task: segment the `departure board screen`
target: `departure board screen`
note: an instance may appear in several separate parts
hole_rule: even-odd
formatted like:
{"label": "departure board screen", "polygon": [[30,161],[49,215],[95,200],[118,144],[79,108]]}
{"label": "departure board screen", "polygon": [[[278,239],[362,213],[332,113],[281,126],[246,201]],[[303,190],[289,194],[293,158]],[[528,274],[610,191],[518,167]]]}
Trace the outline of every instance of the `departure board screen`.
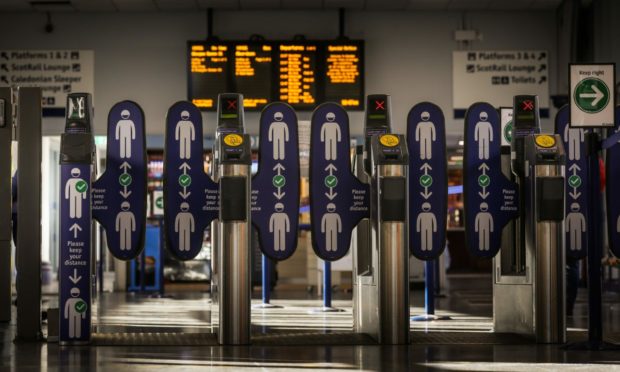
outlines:
{"label": "departure board screen", "polygon": [[362,58],[363,54],[361,50],[362,44],[349,43],[351,44],[327,44],[325,57],[326,63],[325,100],[338,102],[345,107],[358,107],[365,97],[359,97],[359,92],[363,92],[362,75]]}
{"label": "departure board screen", "polygon": [[202,109],[216,109],[217,99],[218,92],[227,92],[228,86],[228,61],[229,59],[228,46],[221,44],[197,44],[190,47],[189,65],[190,75],[189,86],[191,86],[193,91],[190,100],[198,107]]}
{"label": "departure board screen", "polygon": [[306,44],[294,43],[288,44],[284,43],[279,45],[278,51],[279,85],[279,91],[278,100],[289,103],[294,107],[300,109],[311,109],[315,107],[317,98],[317,83],[316,79],[317,67],[317,44]]}
{"label": "departure board screen", "polygon": [[188,41],[188,99],[204,110],[216,110],[217,94],[228,92],[241,93],[244,97],[244,107],[248,110],[260,110],[270,102],[279,101],[286,102],[298,110],[311,110],[321,103],[329,101],[336,102],[351,110],[364,110],[364,44],[362,40],[314,41],[310,40],[294,41],[254,41]]}
{"label": "departure board screen", "polygon": [[233,88],[228,91],[232,92],[236,92],[244,94],[244,108],[256,108],[265,106],[271,100],[272,84],[272,70],[273,66],[272,57],[272,46],[264,43],[246,43],[244,44],[236,44],[231,46],[234,50],[234,67]]}

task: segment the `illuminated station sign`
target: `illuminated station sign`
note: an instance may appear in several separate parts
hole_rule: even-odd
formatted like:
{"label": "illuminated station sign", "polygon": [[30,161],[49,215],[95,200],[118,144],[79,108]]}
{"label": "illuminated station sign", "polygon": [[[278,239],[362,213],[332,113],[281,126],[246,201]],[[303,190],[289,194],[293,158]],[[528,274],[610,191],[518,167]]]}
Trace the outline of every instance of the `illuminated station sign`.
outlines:
{"label": "illuminated station sign", "polygon": [[336,102],[349,109],[356,110],[364,110],[364,55],[363,40],[343,41],[219,41],[215,42],[197,41],[188,43],[188,98],[202,110],[215,110],[218,93],[231,92],[244,94],[244,105],[246,109],[260,110],[269,103],[275,101],[285,102],[299,110],[312,110],[319,104],[327,101]]}

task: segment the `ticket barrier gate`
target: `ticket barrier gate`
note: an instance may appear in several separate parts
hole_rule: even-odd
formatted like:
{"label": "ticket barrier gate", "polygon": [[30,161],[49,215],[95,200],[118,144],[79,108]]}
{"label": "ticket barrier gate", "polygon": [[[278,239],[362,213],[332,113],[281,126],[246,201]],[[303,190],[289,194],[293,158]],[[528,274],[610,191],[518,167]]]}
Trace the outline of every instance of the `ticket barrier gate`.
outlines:
{"label": "ticket barrier gate", "polygon": [[[510,155],[504,150],[502,154],[502,171],[505,176],[511,176],[517,183],[521,201],[519,217],[508,224],[502,234],[502,246],[500,252],[493,260],[493,284],[494,328],[496,332],[510,332],[534,336],[539,343],[564,343],[566,339],[565,304],[565,285],[564,214],[564,171],[565,157],[563,145],[559,135],[539,134],[539,122],[536,96],[516,96],[514,103],[514,128]],[[530,107],[535,102],[534,109],[523,110]]]}
{"label": "ticket barrier gate", "polygon": [[[251,284],[250,217],[249,207],[250,193],[250,173],[251,159],[250,140],[248,135],[229,134],[218,138],[218,145],[220,157],[215,165],[218,169],[219,178],[220,210],[217,226],[218,231],[217,252],[217,267],[218,283],[217,300],[219,308],[219,320],[218,339],[221,344],[248,344],[250,339]],[[243,144],[239,145],[225,141],[232,136],[243,138]]]}
{"label": "ticket barrier gate", "polygon": [[214,173],[219,184],[220,207],[217,222],[212,224],[215,247],[213,258],[214,277],[213,300],[217,310],[213,313],[219,318],[213,322],[220,344],[250,344],[251,302],[251,222],[250,203],[251,181],[251,152],[249,135],[243,133],[243,96],[236,94],[219,94],[218,99],[218,134],[216,140],[214,163]]}
{"label": "ticket barrier gate", "polygon": [[[408,191],[408,166],[409,156],[404,136],[388,134],[390,130],[389,96],[373,95],[368,97],[368,109],[365,128],[366,137],[365,146],[357,146],[354,161],[354,173],[361,181],[370,185],[370,219],[361,220],[356,229],[353,249],[354,269],[354,280],[353,311],[355,332],[368,334],[383,344],[405,344],[409,342],[409,296]],[[375,101],[383,102],[378,110]]]}

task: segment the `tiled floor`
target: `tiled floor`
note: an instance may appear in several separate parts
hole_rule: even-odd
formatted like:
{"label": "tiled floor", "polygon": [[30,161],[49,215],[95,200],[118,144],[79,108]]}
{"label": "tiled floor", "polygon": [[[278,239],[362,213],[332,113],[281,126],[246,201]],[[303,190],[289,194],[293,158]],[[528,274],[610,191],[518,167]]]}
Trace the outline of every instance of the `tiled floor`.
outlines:
{"label": "tiled floor", "polygon": [[[327,332],[333,332],[329,343],[334,344],[334,337],[343,337],[350,344],[352,339],[364,341],[368,339],[349,337],[352,325],[351,294],[335,293],[334,306],[345,310],[337,313],[311,314],[307,310],[321,306],[321,301],[303,292],[275,292],[272,303],[284,306],[276,309],[252,310],[254,345],[241,347],[201,346],[116,346],[60,347],[56,344],[16,344],[11,341],[14,335],[14,325],[0,325],[1,349],[0,371],[112,370],[116,371],[201,370],[208,368],[225,371],[256,370],[380,370],[391,371],[410,370],[489,371],[563,371],[620,370],[620,351],[591,352],[583,351],[566,351],[555,345],[536,345],[519,338],[492,337],[492,306],[490,276],[452,276],[446,296],[437,300],[438,315],[450,315],[451,320],[428,322],[411,322],[412,344],[408,346],[348,345],[320,345],[317,336]],[[210,333],[209,298],[205,293],[179,294],[163,299],[117,293],[104,295],[98,303],[97,332],[101,335],[122,332],[134,335],[140,332],[168,333],[174,335],[193,333],[197,336]],[[620,307],[617,294],[606,294],[605,329],[609,332],[620,332]],[[572,336],[582,334],[587,324],[585,293],[583,289],[574,316],[568,319]],[[422,291],[413,291],[411,315],[422,313]]]}

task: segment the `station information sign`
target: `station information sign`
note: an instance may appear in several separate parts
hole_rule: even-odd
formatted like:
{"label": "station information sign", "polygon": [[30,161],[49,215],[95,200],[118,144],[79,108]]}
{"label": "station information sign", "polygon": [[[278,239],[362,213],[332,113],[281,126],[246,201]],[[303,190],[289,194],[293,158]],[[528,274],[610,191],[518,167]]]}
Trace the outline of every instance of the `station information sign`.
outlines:
{"label": "station information sign", "polygon": [[262,110],[268,103],[277,101],[287,103],[297,110],[312,110],[320,103],[327,101],[337,102],[347,109],[364,110],[364,45],[362,40],[330,41],[189,41],[188,46],[188,99],[202,110],[216,110],[217,94],[225,92],[232,92],[244,94],[244,107],[249,110]]}

